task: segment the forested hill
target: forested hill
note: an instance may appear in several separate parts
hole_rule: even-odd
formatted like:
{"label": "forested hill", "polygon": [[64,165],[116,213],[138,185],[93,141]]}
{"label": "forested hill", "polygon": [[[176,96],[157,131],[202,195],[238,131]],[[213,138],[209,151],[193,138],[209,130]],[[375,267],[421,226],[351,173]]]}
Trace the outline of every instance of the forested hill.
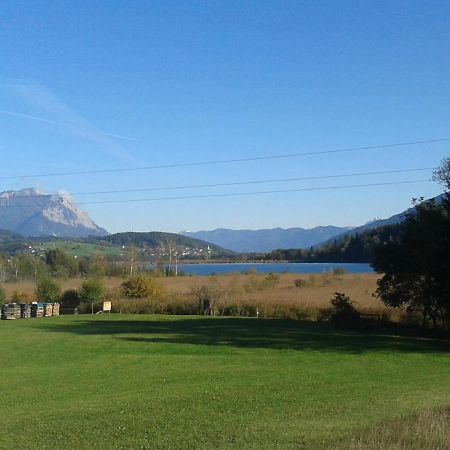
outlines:
{"label": "forested hill", "polygon": [[124,254],[124,249],[133,246],[140,250],[141,255],[153,256],[163,254],[176,253],[180,258],[195,259],[224,258],[233,258],[236,254],[218,246],[207,242],[173,233],[157,232],[130,232],[120,233],[104,236],[94,236],[82,238],[65,239],[53,236],[28,238],[16,233],[5,230],[0,230],[0,253],[11,255],[18,254],[42,254],[46,249],[59,247],[77,256],[91,256],[96,253],[119,257]]}
{"label": "forested hill", "polygon": [[275,250],[266,255],[266,259],[271,260],[281,260],[303,262],[340,262],[363,263],[369,263],[373,261],[376,247],[383,244],[398,238],[402,230],[403,224],[398,224],[388,225],[374,229],[367,230],[355,235],[345,235],[316,248],[312,248],[308,250],[296,249],[283,249]]}
{"label": "forested hill", "polygon": [[133,245],[142,248],[157,248],[161,246],[165,246],[167,247],[171,245],[178,247],[185,247],[197,249],[203,249],[208,252],[208,248],[214,255],[231,255],[233,252],[208,242],[174,233],[170,233],[153,231],[154,232],[125,232],[113,234],[101,237],[90,238],[89,241],[94,242],[103,241],[111,243],[113,245],[128,246]]}
{"label": "forested hill", "polygon": [[[354,228],[324,242],[305,250],[299,249],[280,249],[274,250],[266,255],[266,259],[271,260],[280,260],[304,262],[340,262],[369,263],[373,261],[376,247],[393,240],[397,240],[401,233],[407,216],[414,216],[417,212],[417,205],[401,213],[394,215],[387,219],[382,219],[371,222],[360,227]],[[441,195],[422,202],[423,205],[430,204],[441,205],[445,195]]]}
{"label": "forested hill", "polygon": [[23,248],[24,242],[24,237],[12,231],[0,229],[0,251],[7,253],[14,253]]}

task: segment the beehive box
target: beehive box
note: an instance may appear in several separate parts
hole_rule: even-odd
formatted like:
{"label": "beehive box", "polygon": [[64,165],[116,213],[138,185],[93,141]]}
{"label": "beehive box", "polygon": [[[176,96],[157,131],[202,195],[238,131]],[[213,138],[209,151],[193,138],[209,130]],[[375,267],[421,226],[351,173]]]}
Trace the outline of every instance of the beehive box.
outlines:
{"label": "beehive box", "polygon": [[31,306],[31,317],[43,317],[44,315],[44,305],[41,303],[33,303]]}
{"label": "beehive box", "polygon": [[1,318],[4,320],[9,320],[18,319],[21,317],[21,313],[20,306],[17,304],[5,304],[2,308],[1,314]]}
{"label": "beehive box", "polygon": [[21,316],[21,318],[30,318],[31,316],[31,305],[27,304],[20,304]]}
{"label": "beehive box", "polygon": [[60,304],[58,303],[54,303],[53,306],[53,316],[59,316],[60,314]]}
{"label": "beehive box", "polygon": [[53,303],[45,303],[44,306],[44,317],[49,317],[53,315]]}

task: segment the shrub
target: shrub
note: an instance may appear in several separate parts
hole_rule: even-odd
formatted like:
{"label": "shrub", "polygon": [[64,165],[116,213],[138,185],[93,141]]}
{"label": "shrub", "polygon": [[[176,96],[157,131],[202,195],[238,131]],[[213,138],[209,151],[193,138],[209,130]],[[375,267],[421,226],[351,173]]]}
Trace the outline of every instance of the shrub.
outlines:
{"label": "shrub", "polygon": [[67,308],[77,308],[81,302],[80,297],[78,291],[73,289],[69,289],[64,292],[61,298],[61,306]]}
{"label": "shrub", "polygon": [[336,292],[334,297],[332,298],[330,302],[334,308],[334,310],[331,316],[331,320],[336,326],[341,327],[353,327],[358,325],[360,321],[360,317],[358,312],[350,300],[350,298],[343,293]]}
{"label": "shrub", "polygon": [[265,278],[265,283],[271,287],[273,290],[279,281],[280,276],[273,273],[269,273]]}
{"label": "shrub", "polygon": [[164,292],[163,288],[155,279],[143,274],[136,274],[123,283],[122,282],[121,288],[123,293],[126,297],[133,298],[159,298],[163,296]]}
{"label": "shrub", "polygon": [[294,279],[294,283],[296,287],[302,288],[307,286],[308,284],[306,280],[299,278],[295,280]]}
{"label": "shrub", "polygon": [[207,285],[196,286],[192,289],[191,293],[194,299],[198,306],[198,311],[199,313],[216,315],[215,314],[221,306],[219,302],[223,297],[224,293],[218,284],[214,280]]}
{"label": "shrub", "polygon": [[61,288],[59,284],[54,280],[50,278],[43,278],[37,281],[36,286],[35,293],[38,300],[46,302],[58,302],[61,297]]}
{"label": "shrub", "polygon": [[12,294],[11,298],[11,302],[16,303],[28,303],[30,300],[30,295],[22,291],[15,290]]}
{"label": "shrub", "polygon": [[347,274],[347,270],[343,268],[336,268],[333,270],[333,274],[337,276],[343,275]]}

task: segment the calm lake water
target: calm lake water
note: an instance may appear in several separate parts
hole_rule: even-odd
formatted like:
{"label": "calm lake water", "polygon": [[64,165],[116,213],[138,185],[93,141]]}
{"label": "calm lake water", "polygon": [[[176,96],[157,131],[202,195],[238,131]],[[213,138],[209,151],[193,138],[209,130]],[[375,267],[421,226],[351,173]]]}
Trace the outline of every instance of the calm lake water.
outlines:
{"label": "calm lake water", "polygon": [[212,263],[210,264],[189,264],[179,265],[179,267],[186,275],[204,275],[238,273],[245,272],[250,269],[254,269],[259,273],[282,273],[313,274],[320,274],[326,272],[331,272],[335,269],[339,268],[345,270],[349,273],[374,273],[369,264],[349,263],[218,263],[216,264]]}

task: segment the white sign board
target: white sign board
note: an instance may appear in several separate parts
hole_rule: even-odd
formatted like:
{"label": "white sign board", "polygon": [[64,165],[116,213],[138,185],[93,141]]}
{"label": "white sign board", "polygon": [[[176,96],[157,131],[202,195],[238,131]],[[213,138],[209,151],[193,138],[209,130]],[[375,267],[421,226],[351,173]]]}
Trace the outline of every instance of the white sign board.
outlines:
{"label": "white sign board", "polygon": [[104,301],[102,304],[102,308],[103,312],[111,311],[111,301]]}

